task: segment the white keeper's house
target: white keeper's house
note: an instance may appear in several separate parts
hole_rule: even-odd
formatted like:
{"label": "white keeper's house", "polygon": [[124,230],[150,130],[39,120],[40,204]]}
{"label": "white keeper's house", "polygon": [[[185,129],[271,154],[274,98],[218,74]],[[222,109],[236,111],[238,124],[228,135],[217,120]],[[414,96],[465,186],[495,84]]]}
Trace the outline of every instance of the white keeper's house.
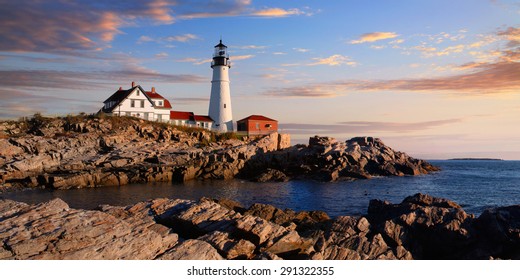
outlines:
{"label": "white keeper's house", "polygon": [[101,111],[107,114],[118,116],[129,116],[141,118],[146,120],[168,122],[170,118],[170,112],[172,107],[169,101],[155,91],[153,86],[151,91],[145,91],[140,85],[136,85],[133,81],[131,89],[122,89],[122,87],[104,101],[104,105]]}
{"label": "white keeper's house", "polygon": [[133,81],[130,89],[122,89],[122,87],[103,102],[104,106],[100,111],[108,115],[121,116],[130,116],[152,121],[167,122],[176,125],[198,127],[212,129],[213,120],[207,116],[196,115],[191,112],[185,112],[173,111],[171,102],[155,91],[155,87],[151,87],[151,91],[145,91],[139,84],[138,86]]}

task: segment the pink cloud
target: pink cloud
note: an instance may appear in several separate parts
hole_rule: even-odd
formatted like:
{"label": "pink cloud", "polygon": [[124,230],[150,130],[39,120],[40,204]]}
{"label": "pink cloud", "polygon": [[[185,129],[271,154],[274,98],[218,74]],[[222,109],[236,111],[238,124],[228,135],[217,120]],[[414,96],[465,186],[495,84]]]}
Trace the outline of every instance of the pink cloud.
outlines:
{"label": "pink cloud", "polygon": [[305,12],[299,9],[292,9],[272,8],[267,8],[269,9],[258,10],[251,13],[251,15],[255,16],[266,17],[284,17],[294,15],[301,15],[306,14]]}
{"label": "pink cloud", "polygon": [[373,32],[369,33],[366,33],[361,35],[359,39],[350,41],[351,44],[359,44],[363,43],[379,41],[382,40],[395,38],[399,36],[397,33],[393,32]]}
{"label": "pink cloud", "polygon": [[96,50],[112,41],[117,34],[122,33],[121,28],[127,26],[134,25],[139,21],[149,21],[164,24],[173,23],[173,18],[170,14],[170,7],[173,3],[162,0],[153,0],[146,3],[135,0],[115,3],[97,0],[85,1],[47,1],[27,0],[22,3],[15,1],[8,1],[0,6],[0,17],[2,21],[0,28],[0,51],[47,52],[57,53],[76,50]]}
{"label": "pink cloud", "polygon": [[[297,98],[327,98],[339,96],[347,92],[368,91],[406,91],[435,93],[439,92],[455,94],[505,94],[520,91],[520,46],[511,43],[519,37],[519,28],[509,28],[496,34],[501,35],[512,41],[506,42],[506,46],[514,46],[504,50],[496,52],[495,60],[491,62],[469,62],[452,68],[466,72],[462,74],[431,78],[379,80],[356,80],[336,81],[291,87],[270,89],[262,94],[263,96]],[[450,52],[458,52],[465,48],[461,45],[443,51]]]}

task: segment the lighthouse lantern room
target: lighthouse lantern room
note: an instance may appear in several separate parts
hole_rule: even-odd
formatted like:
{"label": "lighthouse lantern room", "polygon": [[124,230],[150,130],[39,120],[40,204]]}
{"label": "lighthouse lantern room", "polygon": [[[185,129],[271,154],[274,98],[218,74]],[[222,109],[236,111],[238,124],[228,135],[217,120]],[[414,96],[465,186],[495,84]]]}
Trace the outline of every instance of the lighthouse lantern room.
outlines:
{"label": "lighthouse lantern room", "polygon": [[219,132],[230,132],[234,131],[231,105],[229,71],[231,65],[227,51],[227,46],[222,43],[220,39],[220,43],[216,45],[211,64],[213,71],[209,109],[209,117],[214,120],[213,129]]}

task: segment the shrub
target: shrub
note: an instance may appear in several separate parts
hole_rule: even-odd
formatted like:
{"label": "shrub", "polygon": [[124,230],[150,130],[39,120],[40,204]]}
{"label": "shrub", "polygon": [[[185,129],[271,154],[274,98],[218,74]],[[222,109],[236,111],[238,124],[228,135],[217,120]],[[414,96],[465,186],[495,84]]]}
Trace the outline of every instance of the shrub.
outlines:
{"label": "shrub", "polygon": [[227,132],[225,133],[221,133],[216,135],[217,142],[218,141],[223,141],[233,139],[239,140],[243,140],[243,137],[234,132]]}

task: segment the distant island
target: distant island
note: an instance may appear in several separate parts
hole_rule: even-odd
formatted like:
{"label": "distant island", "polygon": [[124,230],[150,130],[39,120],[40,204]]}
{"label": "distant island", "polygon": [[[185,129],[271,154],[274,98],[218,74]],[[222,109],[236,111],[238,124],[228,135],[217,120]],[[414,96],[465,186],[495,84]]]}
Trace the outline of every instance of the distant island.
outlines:
{"label": "distant island", "polygon": [[481,161],[503,161],[503,159],[489,158],[453,158],[448,160],[466,160],[470,161],[468,160]]}

